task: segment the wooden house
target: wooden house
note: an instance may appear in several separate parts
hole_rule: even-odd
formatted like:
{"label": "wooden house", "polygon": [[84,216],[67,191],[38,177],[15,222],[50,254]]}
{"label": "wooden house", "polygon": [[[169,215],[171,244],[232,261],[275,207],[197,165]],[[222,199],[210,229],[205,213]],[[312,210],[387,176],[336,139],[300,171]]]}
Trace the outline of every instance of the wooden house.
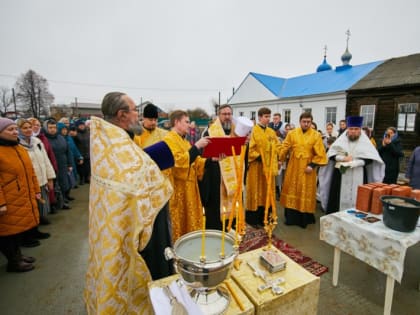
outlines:
{"label": "wooden house", "polygon": [[416,146],[420,146],[420,109],[419,105],[420,101],[420,53],[407,56],[389,59],[379,65],[351,87],[347,90],[346,115],[359,115],[364,116],[366,125],[370,127],[374,132],[374,136],[377,143],[381,140],[384,133],[388,127],[393,126],[397,128],[406,157],[410,155],[412,151]]}

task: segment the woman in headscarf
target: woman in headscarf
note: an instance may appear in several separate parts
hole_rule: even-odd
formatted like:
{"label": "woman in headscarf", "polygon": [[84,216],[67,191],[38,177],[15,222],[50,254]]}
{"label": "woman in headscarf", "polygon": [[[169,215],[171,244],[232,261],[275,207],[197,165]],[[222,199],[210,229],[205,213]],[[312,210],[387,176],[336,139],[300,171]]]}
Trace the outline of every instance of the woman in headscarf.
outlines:
{"label": "woman in headscarf", "polygon": [[[33,136],[34,136],[41,140],[47,153],[49,159],[52,165],[55,172],[56,174],[58,170],[57,162],[53,151],[49,143],[49,142],[41,128],[41,123],[37,118],[31,117],[31,118],[26,119],[32,123],[32,128]],[[56,203],[55,189],[51,189],[48,193],[49,200],[50,206],[50,213],[53,214],[57,213],[55,205]],[[40,224],[43,224],[42,220]]]}
{"label": "woman in headscarf", "polygon": [[23,256],[20,250],[20,244],[22,233],[38,225],[39,223],[39,213],[36,200],[41,198],[41,194],[39,186],[32,164],[31,160],[26,150],[19,144],[18,137],[18,128],[15,122],[6,118],[0,118],[0,251],[4,254],[8,261],[7,272],[23,272],[33,270],[35,260],[33,257]]}
{"label": "woman in headscarf", "polygon": [[[58,121],[57,126],[58,133],[62,135],[66,140],[68,144],[73,156],[72,164],[73,170],[72,168],[72,173],[69,173],[69,176],[71,176],[71,181],[72,187],[70,188],[76,188],[77,176],[77,170],[76,166],[79,165],[83,164],[83,157],[80,152],[76,146],[72,136],[69,135],[69,128],[65,123],[59,122]],[[69,200],[73,200],[75,198],[68,196]]]}
{"label": "woman in headscarf", "polygon": [[[42,199],[38,200],[38,206],[40,214],[40,221],[44,224],[49,224],[49,220],[47,219],[47,215],[50,211],[50,207],[48,195],[48,191],[54,188],[53,181],[55,178],[55,172],[46,152],[44,145],[41,140],[36,137],[32,136],[32,124],[29,120],[21,119],[17,121],[20,143],[27,151],[31,159],[40,187]],[[37,231],[38,236],[46,236],[47,233],[44,233]]]}
{"label": "woman in headscarf", "polygon": [[380,155],[383,160],[385,164],[385,176],[382,182],[389,184],[396,184],[399,173],[399,168],[400,160],[404,155],[398,133],[395,127],[389,127],[385,132],[382,141],[378,150]]}
{"label": "woman in headscarf", "polygon": [[61,209],[70,209],[69,205],[66,203],[74,198],[69,197],[71,186],[68,175],[68,172],[72,172],[72,163],[73,157],[66,140],[58,133],[57,128],[57,122],[53,119],[49,119],[44,122],[44,131],[47,138],[54,152],[55,157],[57,161],[58,171],[56,174],[58,184],[62,193],[64,197],[64,204]]}

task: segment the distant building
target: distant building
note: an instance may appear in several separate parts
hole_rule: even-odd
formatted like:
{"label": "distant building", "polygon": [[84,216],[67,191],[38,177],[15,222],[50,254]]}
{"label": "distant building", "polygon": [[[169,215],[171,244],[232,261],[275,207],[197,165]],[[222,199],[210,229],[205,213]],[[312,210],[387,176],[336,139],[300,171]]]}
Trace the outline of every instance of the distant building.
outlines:
{"label": "distant building", "polygon": [[77,103],[73,102],[70,104],[71,112],[71,117],[84,117],[86,118],[92,116],[103,117],[101,109],[101,104],[94,103],[90,103],[78,102]]}
{"label": "distant building", "polygon": [[340,120],[346,117],[347,90],[381,64],[384,61],[377,61],[359,65],[351,65],[350,61],[352,57],[347,48],[342,57],[342,65],[333,69],[327,62],[325,53],[323,61],[317,68],[315,73],[289,78],[283,78],[250,72],[245,78],[228,102],[232,107],[235,116],[246,116],[251,119],[257,119],[256,114],[259,107],[269,107],[273,113],[278,112],[283,116],[281,121],[299,126],[299,117],[302,112],[307,111],[311,112],[319,129],[324,131],[327,122],[332,122],[337,125]]}

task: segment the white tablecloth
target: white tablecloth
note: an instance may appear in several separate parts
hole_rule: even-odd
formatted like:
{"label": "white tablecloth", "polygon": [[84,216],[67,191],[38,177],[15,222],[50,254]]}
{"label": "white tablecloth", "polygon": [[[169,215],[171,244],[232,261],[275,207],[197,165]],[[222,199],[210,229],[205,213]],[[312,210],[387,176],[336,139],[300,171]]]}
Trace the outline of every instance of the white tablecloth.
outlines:
{"label": "white tablecloth", "polygon": [[[384,225],[382,219],[382,215],[376,215],[382,220],[374,223],[370,223],[363,220],[350,213],[346,210],[321,217],[320,222],[320,239],[359,259],[398,281],[401,282],[404,268],[404,261],[407,248],[414,245],[420,241],[420,227],[417,226],[413,232],[405,233],[396,231],[389,228]],[[375,216],[370,214],[368,216]]]}

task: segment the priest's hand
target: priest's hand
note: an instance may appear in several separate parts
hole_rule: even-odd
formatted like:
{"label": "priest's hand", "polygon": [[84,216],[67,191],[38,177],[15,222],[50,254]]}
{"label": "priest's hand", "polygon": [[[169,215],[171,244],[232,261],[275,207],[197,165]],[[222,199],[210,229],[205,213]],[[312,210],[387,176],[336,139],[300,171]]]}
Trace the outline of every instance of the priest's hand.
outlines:
{"label": "priest's hand", "polygon": [[304,169],[305,174],[311,174],[313,170],[313,168],[312,167],[308,165],[305,169],[305,171]]}
{"label": "priest's hand", "polygon": [[226,154],[224,153],[220,153],[218,157],[213,157],[211,158],[213,162],[221,161],[222,160],[226,158]]}
{"label": "priest's hand", "polygon": [[209,144],[210,140],[209,137],[204,137],[200,139],[194,144],[198,149],[201,149],[205,147]]}
{"label": "priest's hand", "polygon": [[365,164],[364,160],[358,159],[356,159],[352,161],[349,164],[350,168],[361,167],[359,166],[364,166]]}
{"label": "priest's hand", "polygon": [[349,162],[353,161],[353,157],[350,155],[349,155],[345,157],[343,161],[345,162]]}

